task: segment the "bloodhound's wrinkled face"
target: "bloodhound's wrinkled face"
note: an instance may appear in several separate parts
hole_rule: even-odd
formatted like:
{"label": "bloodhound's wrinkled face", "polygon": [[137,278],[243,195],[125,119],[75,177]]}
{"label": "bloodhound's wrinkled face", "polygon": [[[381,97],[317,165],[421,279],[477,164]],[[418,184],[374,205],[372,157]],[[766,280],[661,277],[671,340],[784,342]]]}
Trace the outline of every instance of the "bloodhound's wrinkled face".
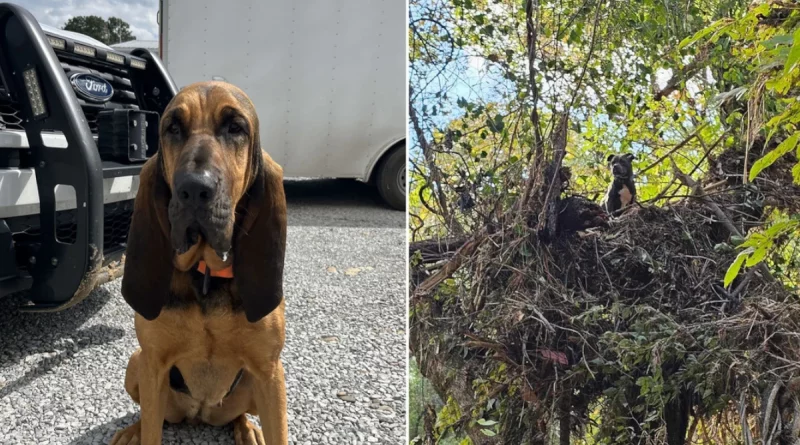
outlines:
{"label": "bloodhound's wrinkled face", "polygon": [[155,320],[174,292],[190,299],[198,289],[182,286],[186,273],[202,260],[212,272],[230,268],[232,279],[228,289],[233,303],[242,308],[251,323],[259,320],[276,308],[283,299],[283,270],[286,240],[286,203],[282,180],[282,170],[261,147],[255,107],[240,89],[226,82],[203,82],[186,86],[172,99],[161,119],[159,153],[143,165],[128,238],[122,294],[134,310],[148,320]]}
{"label": "bloodhound's wrinkled face", "polygon": [[176,253],[175,264],[178,269],[187,270],[202,258],[213,269],[220,269],[230,264],[237,205],[255,176],[254,155],[261,156],[258,142],[258,123],[254,106],[243,92],[234,86],[217,82],[205,82],[184,87],[165,110],[160,126],[161,152],[164,178],[171,192],[168,210],[171,244]]}

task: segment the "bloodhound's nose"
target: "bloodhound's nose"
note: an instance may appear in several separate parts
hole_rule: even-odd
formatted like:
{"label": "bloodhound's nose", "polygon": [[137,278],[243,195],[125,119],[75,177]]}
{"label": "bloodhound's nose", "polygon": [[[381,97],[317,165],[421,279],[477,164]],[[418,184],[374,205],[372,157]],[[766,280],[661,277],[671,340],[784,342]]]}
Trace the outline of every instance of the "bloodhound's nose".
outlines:
{"label": "bloodhound's nose", "polygon": [[211,173],[205,172],[199,172],[185,173],[176,177],[175,186],[178,198],[182,204],[193,208],[197,208],[205,206],[212,200],[215,194],[217,186],[217,182]]}

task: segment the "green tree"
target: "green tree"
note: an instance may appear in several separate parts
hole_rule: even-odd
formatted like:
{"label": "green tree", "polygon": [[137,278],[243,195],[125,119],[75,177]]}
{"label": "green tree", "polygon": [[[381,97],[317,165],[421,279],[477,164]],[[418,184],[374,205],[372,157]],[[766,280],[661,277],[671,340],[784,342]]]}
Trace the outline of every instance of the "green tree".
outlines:
{"label": "green tree", "polygon": [[112,17],[106,20],[98,16],[90,15],[92,16],[79,16],[71,18],[65,23],[63,29],[87,35],[100,41],[106,44],[113,44],[135,39],[135,36],[131,33],[129,24],[120,18]]}
{"label": "green tree", "polygon": [[63,28],[68,31],[77,32],[89,36],[105,43],[107,39],[107,22],[102,17],[91,15],[93,16],[78,16],[68,19]]}
{"label": "green tree", "polygon": [[133,40],[135,40],[135,36],[131,33],[129,24],[120,18],[115,17],[111,17],[107,20],[108,30],[108,41],[105,43],[112,44]]}

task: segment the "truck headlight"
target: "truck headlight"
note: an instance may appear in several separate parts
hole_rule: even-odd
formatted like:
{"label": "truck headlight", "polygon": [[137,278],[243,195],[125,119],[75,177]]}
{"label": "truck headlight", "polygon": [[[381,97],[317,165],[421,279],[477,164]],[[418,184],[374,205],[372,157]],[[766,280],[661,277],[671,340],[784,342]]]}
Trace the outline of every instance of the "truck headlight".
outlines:
{"label": "truck headlight", "polygon": [[65,40],[50,36],[47,36],[49,42],[54,49],[63,50],[61,51],[65,50]]}
{"label": "truck headlight", "polygon": [[106,56],[106,60],[117,64],[124,65],[125,60],[123,56],[113,53],[107,53]]}
{"label": "truck headlight", "polygon": [[79,54],[91,57],[95,57],[96,52],[95,48],[75,43],[74,47],[73,52],[77,54]]}
{"label": "truck headlight", "polygon": [[47,114],[37,74],[35,68],[29,68],[23,72],[25,87],[32,110],[34,118],[39,118]]}
{"label": "truck headlight", "polygon": [[141,70],[144,70],[146,66],[146,62],[134,59],[131,59],[130,66]]}

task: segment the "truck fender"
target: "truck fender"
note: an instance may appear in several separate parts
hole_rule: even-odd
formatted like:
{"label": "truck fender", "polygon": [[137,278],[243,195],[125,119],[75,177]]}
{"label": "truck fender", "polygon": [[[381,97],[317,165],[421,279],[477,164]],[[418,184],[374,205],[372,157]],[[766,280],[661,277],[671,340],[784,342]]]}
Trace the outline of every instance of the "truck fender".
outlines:
{"label": "truck fender", "polygon": [[375,169],[378,165],[381,159],[390,151],[397,146],[405,141],[405,136],[397,138],[390,143],[384,146],[373,155],[368,164],[363,178],[364,182],[371,182],[374,176]]}

